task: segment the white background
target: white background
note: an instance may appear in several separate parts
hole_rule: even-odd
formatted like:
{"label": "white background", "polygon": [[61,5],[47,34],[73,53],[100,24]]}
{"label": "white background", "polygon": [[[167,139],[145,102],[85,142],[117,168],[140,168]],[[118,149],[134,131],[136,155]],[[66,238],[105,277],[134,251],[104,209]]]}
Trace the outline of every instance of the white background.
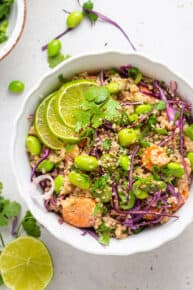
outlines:
{"label": "white background", "polygon": [[[151,252],[127,257],[97,257],[80,252],[56,240],[46,230],[42,230],[42,238],[48,246],[53,256],[55,273],[54,278],[48,289],[53,290],[120,290],[124,289],[133,290],[180,290],[193,289],[193,225],[191,225],[178,239]],[[18,79],[23,80],[26,85],[25,95],[30,90],[43,74],[49,70],[46,59],[46,54],[41,52],[40,47],[65,29],[65,15],[62,8],[72,11],[79,8],[75,0],[28,0],[28,11],[26,27],[22,38],[19,44],[9,57],[0,63],[0,178],[4,185],[4,194],[21,202],[10,165],[9,154],[9,146],[14,122],[24,100],[24,95],[10,95],[6,89],[11,80]],[[193,0],[95,0],[96,9],[116,20],[125,28],[139,51],[144,52],[158,58],[183,75],[189,81],[193,83]],[[98,23],[93,27],[85,20],[78,29],[63,37],[63,53],[74,55],[81,52],[107,49],[130,49],[129,44],[117,30],[107,24]],[[6,240],[10,238],[8,233],[4,232]]]}

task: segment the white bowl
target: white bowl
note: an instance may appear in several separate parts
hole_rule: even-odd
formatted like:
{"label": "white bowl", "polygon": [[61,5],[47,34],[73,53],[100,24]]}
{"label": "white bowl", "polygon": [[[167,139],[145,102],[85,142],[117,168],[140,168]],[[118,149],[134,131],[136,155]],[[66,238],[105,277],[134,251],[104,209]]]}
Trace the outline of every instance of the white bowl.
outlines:
{"label": "white bowl", "polygon": [[18,42],[22,34],[24,28],[26,17],[26,0],[15,0],[12,7],[11,12],[9,16],[9,24],[7,33],[8,35],[8,40],[0,44],[0,60],[1,60],[7,56],[14,48]]}
{"label": "white bowl", "polygon": [[190,223],[193,219],[193,191],[191,186],[190,196],[186,203],[178,212],[179,220],[172,219],[166,224],[150,229],[144,231],[138,235],[134,235],[123,240],[118,240],[112,239],[108,247],[102,247],[98,242],[88,235],[82,237],[80,230],[67,224],[59,225],[57,216],[53,213],[49,213],[39,204],[31,199],[30,192],[38,194],[38,190],[30,182],[30,175],[31,171],[27,155],[25,151],[25,138],[28,133],[29,125],[27,119],[29,114],[33,113],[40,100],[40,96],[46,96],[59,85],[58,79],[58,75],[62,74],[67,77],[79,72],[89,70],[97,70],[102,68],[119,67],[122,65],[131,64],[139,68],[144,73],[156,79],[163,80],[167,83],[171,80],[176,80],[178,84],[178,92],[188,101],[193,104],[193,90],[189,84],[166,66],[147,57],[137,54],[132,54],[125,52],[105,52],[89,54],[84,54],[70,59],[66,61],[44,77],[33,89],[26,97],[25,101],[16,123],[14,130],[14,135],[11,147],[11,158],[13,168],[21,196],[33,214],[39,222],[47,228],[50,233],[60,240],[86,252],[104,255],[128,255],[140,252],[148,251],[156,248],[179,235]]}

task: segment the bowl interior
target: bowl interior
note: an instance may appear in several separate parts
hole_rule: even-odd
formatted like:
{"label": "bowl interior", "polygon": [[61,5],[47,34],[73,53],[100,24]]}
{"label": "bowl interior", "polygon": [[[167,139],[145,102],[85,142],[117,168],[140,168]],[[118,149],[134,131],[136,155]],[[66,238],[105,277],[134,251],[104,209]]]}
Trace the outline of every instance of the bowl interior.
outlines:
{"label": "bowl interior", "polygon": [[62,74],[67,77],[79,72],[89,70],[98,70],[102,68],[120,67],[122,65],[131,64],[140,68],[142,72],[156,79],[164,80],[167,84],[171,80],[177,81],[178,85],[178,90],[181,95],[193,105],[193,101],[192,97],[193,91],[188,84],[173,72],[163,65],[152,61],[142,55],[114,52],[104,53],[80,56],[67,61],[56,69],[51,74],[47,75],[33,91],[27,96],[22,110],[17,121],[14,133],[14,138],[11,149],[12,163],[19,189],[21,195],[36,218],[42,224],[54,235],[59,239],[77,248],[91,253],[109,255],[126,255],[138,252],[146,251],[157,247],[167,241],[177,236],[193,219],[193,201],[192,186],[189,199],[185,205],[178,211],[179,219],[172,219],[166,224],[150,229],[144,231],[138,235],[132,236],[120,241],[112,239],[109,247],[103,247],[91,237],[87,235],[82,237],[81,231],[65,223],[61,225],[58,223],[58,219],[56,215],[52,213],[48,213],[39,202],[32,200],[30,194],[33,193],[39,194],[39,190],[35,186],[30,183],[30,174],[31,170],[29,164],[27,155],[25,151],[25,139],[29,129],[28,116],[34,112],[41,98],[47,95],[59,85],[58,76]]}

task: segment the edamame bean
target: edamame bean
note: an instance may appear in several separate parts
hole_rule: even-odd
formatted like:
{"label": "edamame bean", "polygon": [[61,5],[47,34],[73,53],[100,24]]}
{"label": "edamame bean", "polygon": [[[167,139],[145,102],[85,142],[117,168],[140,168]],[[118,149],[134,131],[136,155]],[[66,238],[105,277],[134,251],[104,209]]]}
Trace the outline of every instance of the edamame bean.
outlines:
{"label": "edamame bean", "polygon": [[148,193],[144,191],[139,188],[136,188],[134,191],[135,196],[139,199],[146,199],[148,197]]}
{"label": "edamame bean", "polygon": [[79,11],[75,11],[73,12],[72,12],[68,15],[67,19],[67,23],[66,23],[68,28],[74,28],[76,27],[82,22],[83,18],[83,13]]}
{"label": "edamame bean", "polygon": [[130,160],[129,156],[125,155],[121,155],[119,159],[119,163],[123,170],[128,171],[130,166]]}
{"label": "edamame bean", "polygon": [[48,56],[51,57],[57,56],[60,52],[62,45],[60,40],[56,39],[54,40],[52,40],[48,45]]}
{"label": "edamame bean", "polygon": [[193,141],[193,124],[191,124],[191,125],[184,129],[184,133]]}
{"label": "edamame bean", "polygon": [[149,112],[152,110],[152,106],[148,104],[142,104],[137,106],[135,111],[137,115],[138,114],[139,115],[148,113]]}
{"label": "edamame bean", "polygon": [[134,114],[130,114],[128,117],[128,118],[130,122],[134,122],[137,121],[137,120],[139,116],[137,114],[133,113]]}
{"label": "edamame bean", "polygon": [[191,166],[192,171],[193,169],[193,152],[189,152],[187,155],[187,158],[189,159]]}
{"label": "edamame bean", "polygon": [[129,200],[127,204],[123,203],[125,202],[120,202],[120,207],[125,210],[127,210],[133,208],[135,204],[135,201],[136,199],[134,194],[133,191],[130,191],[129,194]]}
{"label": "edamame bean", "polygon": [[54,180],[54,189],[57,194],[59,194],[61,190],[62,186],[63,188],[64,182],[64,176],[62,175],[58,175]]}
{"label": "edamame bean", "polygon": [[82,189],[88,189],[90,186],[90,184],[88,176],[85,174],[83,174],[73,171],[71,172],[70,172],[68,176],[70,183]]}
{"label": "edamame bean", "polygon": [[78,166],[78,168],[86,171],[90,171],[95,170],[98,166],[98,161],[95,157],[87,155],[80,155],[75,158],[75,164],[77,168]]}
{"label": "edamame bean", "polygon": [[112,94],[116,94],[120,91],[120,87],[119,83],[115,82],[111,82],[106,85],[111,95]]}
{"label": "edamame bean", "polygon": [[184,169],[182,165],[178,163],[174,162],[170,162],[167,166],[169,170],[169,173],[175,177],[182,177],[180,176],[184,175]]}
{"label": "edamame bean", "polygon": [[128,129],[126,128],[119,131],[118,136],[119,144],[124,147],[126,147],[137,142],[139,139],[140,135],[140,131],[138,130],[132,129]]}
{"label": "edamame bean", "polygon": [[42,146],[38,138],[34,136],[29,135],[28,137],[27,135],[26,142],[27,151],[33,155],[39,155],[41,153],[42,147]]}
{"label": "edamame bean", "polygon": [[52,171],[52,170],[54,167],[54,163],[52,162],[48,159],[47,159],[43,161],[39,164],[38,169],[39,171],[44,172],[48,172]]}
{"label": "edamame bean", "polygon": [[110,186],[107,186],[99,192],[95,191],[93,194],[93,197],[98,198],[100,199],[102,203],[106,203],[110,201],[112,198],[112,190]]}
{"label": "edamame bean", "polygon": [[8,88],[10,92],[14,93],[18,93],[23,92],[25,87],[24,83],[18,80],[17,80],[10,82],[10,83]]}

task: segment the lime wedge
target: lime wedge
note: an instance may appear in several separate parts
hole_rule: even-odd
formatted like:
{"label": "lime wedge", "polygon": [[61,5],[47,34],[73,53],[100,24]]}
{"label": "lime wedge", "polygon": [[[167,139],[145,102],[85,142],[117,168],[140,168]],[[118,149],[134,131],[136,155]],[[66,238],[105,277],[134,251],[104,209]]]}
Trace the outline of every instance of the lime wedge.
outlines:
{"label": "lime wedge", "polygon": [[41,241],[32,237],[24,236],[9,243],[3,250],[0,257],[0,269],[3,280],[5,284],[9,289],[16,290],[42,290],[46,288],[52,278],[53,274],[53,267],[51,258],[47,248]]}
{"label": "lime wedge", "polygon": [[35,124],[35,129],[39,137],[44,144],[48,147],[52,149],[58,150],[64,147],[64,143],[62,142],[53,135],[50,130],[47,123],[46,116],[46,109],[48,104],[50,100],[56,93],[54,93],[45,98],[43,100],[39,105],[36,111],[35,115],[35,119],[34,126]]}
{"label": "lime wedge", "polygon": [[59,115],[63,121],[67,126],[71,128],[75,128],[76,121],[74,117],[75,113],[76,113],[80,110],[81,110],[80,106],[83,101],[84,101],[85,97],[85,93],[86,91],[90,86],[97,85],[95,82],[87,80],[76,80],[66,84],[58,91],[57,106]]}
{"label": "lime wedge", "polygon": [[50,99],[47,105],[46,113],[47,123],[49,128],[53,135],[54,135],[58,138],[62,139],[65,143],[77,143],[79,139],[75,132],[72,128],[67,127],[61,119],[58,113],[57,112],[58,110],[56,109],[58,96],[57,94],[50,98]]}

